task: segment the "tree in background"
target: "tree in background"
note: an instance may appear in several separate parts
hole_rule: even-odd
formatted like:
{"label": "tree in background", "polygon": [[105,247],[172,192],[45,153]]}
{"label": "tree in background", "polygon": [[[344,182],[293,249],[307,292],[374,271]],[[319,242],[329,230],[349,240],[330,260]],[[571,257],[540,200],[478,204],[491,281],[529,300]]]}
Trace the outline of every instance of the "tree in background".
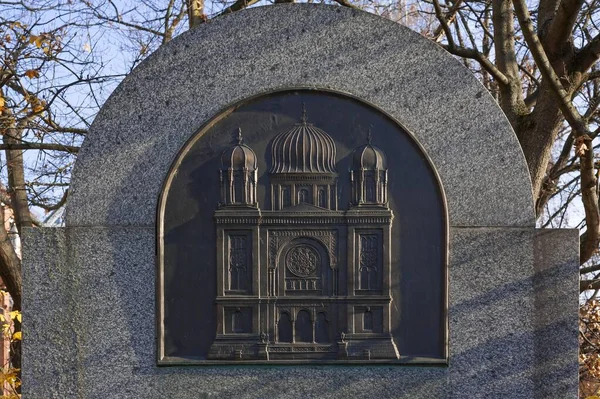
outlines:
{"label": "tree in background", "polygon": [[[600,259],[595,256],[600,243],[600,210],[598,200],[598,176],[600,165],[595,156],[598,147],[600,91],[600,0],[540,0],[536,2],[492,0],[469,1],[461,0],[322,0],[340,6],[365,10],[406,25],[434,41],[461,60],[480,80],[498,102],[514,129],[523,149],[532,180],[538,224],[542,227],[577,227],[581,229],[582,323],[591,319],[584,314],[593,308],[600,285]],[[217,16],[255,5],[290,2],[294,0],[220,0],[209,2],[202,0],[81,0],[30,0],[0,1],[0,130],[4,155],[0,177],[6,190],[0,201],[13,207],[17,229],[38,224],[30,209],[54,210],[65,204],[72,166],[79,147],[95,114],[120,80],[151,52],[188,28],[205,23]],[[20,263],[4,231],[0,231],[0,273],[19,310],[21,296]],[[582,360],[582,375],[590,376],[589,358],[600,359],[600,351],[582,326],[582,342],[586,342],[586,360]]]}

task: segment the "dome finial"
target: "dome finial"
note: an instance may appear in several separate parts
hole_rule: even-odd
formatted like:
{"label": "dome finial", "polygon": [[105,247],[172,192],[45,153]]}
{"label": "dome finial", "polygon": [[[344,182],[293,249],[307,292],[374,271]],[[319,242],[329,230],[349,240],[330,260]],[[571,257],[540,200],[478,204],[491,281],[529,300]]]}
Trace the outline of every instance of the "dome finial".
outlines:
{"label": "dome finial", "polygon": [[241,127],[238,127],[238,133],[237,140],[238,144],[242,144],[243,139],[242,135],[242,131]]}
{"label": "dome finial", "polygon": [[372,125],[370,125],[368,130],[367,143],[370,145],[372,142]]}
{"label": "dome finial", "polygon": [[306,111],[305,102],[302,102],[302,115],[301,120],[302,124],[306,125],[307,124],[307,120]]}

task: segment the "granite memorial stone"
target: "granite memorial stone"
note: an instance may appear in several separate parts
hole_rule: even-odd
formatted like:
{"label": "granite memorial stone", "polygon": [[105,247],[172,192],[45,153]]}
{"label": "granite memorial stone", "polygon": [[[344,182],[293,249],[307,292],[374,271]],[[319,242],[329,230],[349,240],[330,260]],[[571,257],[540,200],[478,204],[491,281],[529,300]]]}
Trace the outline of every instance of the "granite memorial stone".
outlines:
{"label": "granite memorial stone", "polygon": [[24,294],[23,394],[28,398],[458,398],[576,398],[578,374],[578,230],[536,229],[529,173],[515,134],[497,104],[469,71],[438,46],[397,23],[349,8],[319,5],[281,4],[228,14],[185,33],[159,49],[131,73],[110,97],[90,128],[74,169],[65,227],[26,229],[23,268]]}

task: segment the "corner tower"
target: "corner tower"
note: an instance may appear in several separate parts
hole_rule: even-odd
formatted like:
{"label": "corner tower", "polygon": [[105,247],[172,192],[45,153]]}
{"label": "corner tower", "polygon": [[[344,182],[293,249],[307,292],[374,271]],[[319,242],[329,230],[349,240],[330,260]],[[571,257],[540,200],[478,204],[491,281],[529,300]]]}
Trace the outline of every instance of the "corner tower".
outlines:
{"label": "corner tower", "polygon": [[220,207],[230,206],[247,207],[252,207],[257,208],[258,204],[256,196],[257,166],[257,162],[256,155],[252,149],[243,143],[242,131],[239,127],[237,140],[237,144],[223,151],[221,158],[221,167],[219,172],[221,193]]}
{"label": "corner tower", "polygon": [[388,177],[387,164],[387,160],[384,152],[379,148],[372,144],[372,136],[369,128],[367,143],[355,149],[352,158],[352,164],[350,172],[350,176],[352,192],[351,203],[352,206],[374,206],[387,208],[388,202],[388,192],[387,181]]}

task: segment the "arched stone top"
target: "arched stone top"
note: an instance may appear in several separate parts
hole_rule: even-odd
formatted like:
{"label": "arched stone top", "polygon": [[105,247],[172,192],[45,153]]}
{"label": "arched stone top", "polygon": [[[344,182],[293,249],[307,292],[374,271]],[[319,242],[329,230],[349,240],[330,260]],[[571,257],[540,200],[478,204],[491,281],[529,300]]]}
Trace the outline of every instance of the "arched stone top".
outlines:
{"label": "arched stone top", "polygon": [[80,152],[73,175],[71,191],[67,209],[67,226],[96,225],[125,225],[154,226],[160,193],[172,163],[185,143],[214,116],[241,100],[267,92],[289,88],[312,88],[344,93],[375,105],[413,134],[437,170],[446,195],[450,226],[533,226],[535,221],[530,179],[523,155],[515,135],[500,108],[473,75],[448,53],[426,39],[397,23],[363,12],[335,6],[283,4],[256,8],[226,15],[185,33],[154,53],[129,75],[109,98],[94,122]]}

